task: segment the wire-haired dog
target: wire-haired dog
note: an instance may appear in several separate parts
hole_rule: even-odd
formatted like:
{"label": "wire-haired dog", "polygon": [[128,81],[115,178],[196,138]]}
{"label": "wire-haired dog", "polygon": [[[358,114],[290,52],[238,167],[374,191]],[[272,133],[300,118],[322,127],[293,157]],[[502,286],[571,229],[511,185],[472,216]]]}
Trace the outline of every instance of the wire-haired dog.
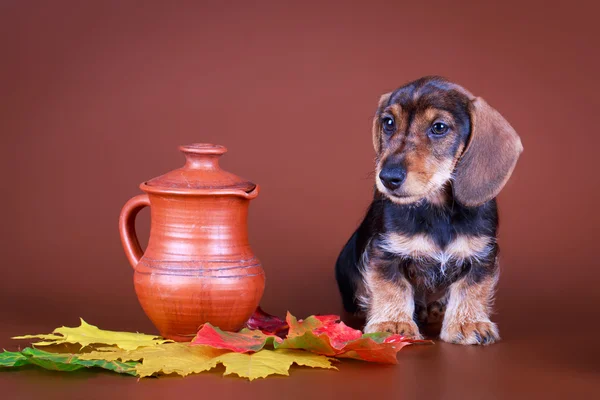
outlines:
{"label": "wire-haired dog", "polygon": [[336,265],[336,276],[346,310],[350,312],[366,311],[366,332],[388,331],[415,338],[421,338],[418,324],[443,319],[441,339],[448,342],[464,344],[489,344],[499,339],[498,327],[490,320],[491,304],[498,277],[497,246],[496,239],[498,218],[495,198],[508,180],[523,149],[518,135],[505,119],[482,99],[474,96],[462,87],[438,77],[426,77],[413,82],[381,97],[373,123],[373,144],[377,155],[374,198],[363,221],[342,250]]}

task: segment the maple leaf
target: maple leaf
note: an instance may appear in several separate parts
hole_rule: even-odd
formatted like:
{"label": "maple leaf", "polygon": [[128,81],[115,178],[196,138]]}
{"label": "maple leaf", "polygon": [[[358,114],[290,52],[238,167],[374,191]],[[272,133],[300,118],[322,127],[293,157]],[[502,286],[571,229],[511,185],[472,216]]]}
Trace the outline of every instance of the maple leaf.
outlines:
{"label": "maple leaf", "polygon": [[79,355],[68,353],[53,353],[31,348],[26,348],[20,352],[6,352],[0,353],[0,367],[18,367],[26,365],[35,365],[49,370],[64,371],[73,371],[85,368],[98,367],[120,373],[135,375],[137,374],[135,367],[138,363],[132,362],[107,361],[102,359],[92,360],[84,360]]}
{"label": "maple leaf", "polygon": [[289,326],[288,337],[281,343],[274,343],[275,348],[301,349],[329,356],[340,358],[351,358],[366,361],[397,364],[397,352],[406,345],[414,343],[432,343],[429,341],[408,339],[400,335],[395,335],[386,332],[370,334],[364,334],[360,331],[349,327],[339,320],[339,316],[311,316],[302,321],[298,320],[288,312],[286,319]]}
{"label": "maple leaf", "polygon": [[408,339],[400,335],[380,332],[377,333],[363,334],[360,339],[348,343],[343,347],[342,352],[335,355],[336,358],[348,358],[371,362],[394,364],[398,363],[397,358],[397,354],[404,346],[415,343],[432,344],[433,342],[425,340],[416,340]]}
{"label": "maple leaf", "polygon": [[325,324],[330,324],[332,319],[328,316],[324,317],[310,316],[303,320],[299,320],[294,316],[288,312],[286,316],[286,321],[289,327],[288,337],[300,336],[317,328],[321,327]]}
{"label": "maple leaf", "polygon": [[267,345],[273,345],[274,342],[282,342],[282,339],[273,335],[267,335],[259,330],[255,330],[243,329],[239,332],[225,332],[218,328],[208,323],[205,323],[190,344],[195,345],[206,345],[220,349],[227,349],[232,351],[241,353],[248,352],[254,352],[258,351]]}
{"label": "maple leaf", "polygon": [[126,350],[132,350],[142,346],[149,346],[173,341],[167,340],[157,336],[135,333],[102,330],[95,326],[87,323],[82,319],[80,319],[81,323],[79,327],[62,327],[55,329],[51,334],[26,335],[13,337],[12,339],[40,339],[44,341],[33,343],[34,346],[43,346],[66,343],[76,343],[80,344],[82,348],[92,344],[98,344],[115,345]]}
{"label": "maple leaf", "polygon": [[231,352],[202,345],[192,345],[185,343],[168,343],[129,351],[117,349],[109,351],[96,351],[78,356],[84,360],[96,360],[101,359],[109,361],[142,361],[135,366],[138,376],[145,377],[157,374],[176,374],[184,376],[209,370],[222,363],[226,369],[224,375],[233,374],[252,380],[274,374],[288,375],[290,366],[294,363],[315,368],[336,368],[331,365],[331,360],[324,356],[301,351],[287,350],[261,350],[251,355]]}
{"label": "maple leaf", "polygon": [[331,344],[333,348],[337,349],[341,349],[349,342],[354,341],[360,339],[363,335],[361,331],[349,327],[342,322],[335,324],[329,324],[315,329],[311,332],[318,336],[323,335],[327,335]]}
{"label": "maple leaf", "polygon": [[289,369],[293,363],[314,368],[337,369],[332,363],[332,359],[324,356],[303,351],[282,349],[276,350],[268,350],[264,349],[253,354],[229,353],[223,354],[217,358],[226,368],[224,375],[234,374],[252,380],[260,378],[264,378],[272,374],[277,374],[289,376]]}
{"label": "maple leaf", "polygon": [[270,334],[275,335],[280,334],[284,334],[288,327],[287,323],[282,319],[276,316],[269,314],[262,310],[260,305],[246,323],[246,327],[252,330],[259,330],[266,334]]}
{"label": "maple leaf", "polygon": [[325,334],[315,335],[314,330],[323,326],[323,322],[313,316],[308,317],[303,321],[299,321],[292,315],[288,312],[286,319],[289,326],[289,332],[287,337],[280,343],[274,344],[277,349],[301,349],[328,356],[333,356],[340,351],[333,348],[330,342],[329,337]]}
{"label": "maple leaf", "polygon": [[84,360],[100,360],[113,361],[117,360],[126,361],[142,361],[135,366],[138,377],[147,377],[158,373],[167,374],[177,374],[183,376],[210,370],[218,364],[216,357],[228,351],[204,346],[191,346],[186,343],[166,343],[147,347],[141,347],[134,350],[125,350],[114,348],[103,348],[104,351],[95,351],[80,355],[80,358]]}
{"label": "maple leaf", "polygon": [[29,364],[27,357],[19,352],[11,352],[4,350],[0,355],[0,367],[17,367]]}

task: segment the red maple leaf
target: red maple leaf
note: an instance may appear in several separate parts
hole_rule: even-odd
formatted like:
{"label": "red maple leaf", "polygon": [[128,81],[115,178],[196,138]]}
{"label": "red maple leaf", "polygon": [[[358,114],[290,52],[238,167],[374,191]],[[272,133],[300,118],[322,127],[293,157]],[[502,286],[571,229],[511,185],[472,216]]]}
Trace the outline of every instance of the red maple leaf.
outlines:
{"label": "red maple leaf", "polygon": [[255,352],[260,350],[267,345],[272,345],[277,342],[282,342],[282,339],[273,335],[267,335],[258,330],[253,330],[243,329],[239,332],[229,332],[223,331],[206,322],[201,328],[191,343],[193,345],[205,345],[220,349],[227,349],[238,353]]}
{"label": "red maple leaf", "polygon": [[282,319],[276,316],[267,313],[262,310],[261,307],[258,307],[250,318],[246,323],[246,327],[251,330],[259,330],[266,334],[275,335],[283,334],[284,336],[287,332],[288,326],[286,322]]}

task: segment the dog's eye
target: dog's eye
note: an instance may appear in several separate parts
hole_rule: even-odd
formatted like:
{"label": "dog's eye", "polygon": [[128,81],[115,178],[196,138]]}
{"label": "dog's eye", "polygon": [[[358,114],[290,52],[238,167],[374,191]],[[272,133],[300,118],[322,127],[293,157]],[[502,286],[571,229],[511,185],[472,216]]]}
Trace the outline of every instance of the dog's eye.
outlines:
{"label": "dog's eye", "polygon": [[388,134],[395,132],[395,122],[393,118],[389,116],[386,116],[382,118],[381,123],[383,131]]}
{"label": "dog's eye", "polygon": [[445,134],[448,130],[449,128],[447,124],[440,122],[436,122],[438,123],[433,124],[431,128],[431,132],[435,135],[441,135]]}

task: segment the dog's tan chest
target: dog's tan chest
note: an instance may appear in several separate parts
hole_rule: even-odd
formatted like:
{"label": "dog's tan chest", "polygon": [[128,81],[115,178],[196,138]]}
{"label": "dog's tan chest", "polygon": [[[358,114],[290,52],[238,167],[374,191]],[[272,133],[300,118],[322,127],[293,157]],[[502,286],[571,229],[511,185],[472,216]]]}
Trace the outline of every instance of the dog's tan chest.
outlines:
{"label": "dog's tan chest", "polygon": [[462,265],[466,261],[484,259],[493,249],[493,238],[486,236],[462,235],[457,236],[445,246],[441,247],[426,234],[407,235],[395,232],[386,234],[383,241],[383,249],[404,258],[411,258],[417,260],[424,260],[438,262],[443,270],[448,263],[452,262],[458,265]]}

